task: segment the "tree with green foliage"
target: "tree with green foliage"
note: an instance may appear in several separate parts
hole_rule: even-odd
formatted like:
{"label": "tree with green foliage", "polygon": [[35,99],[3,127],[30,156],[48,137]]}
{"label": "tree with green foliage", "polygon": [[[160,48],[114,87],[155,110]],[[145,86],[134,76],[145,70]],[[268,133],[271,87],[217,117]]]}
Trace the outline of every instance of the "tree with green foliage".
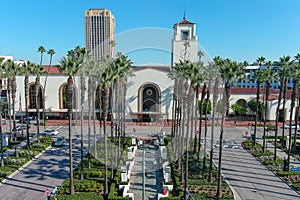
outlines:
{"label": "tree with green foliage", "polygon": [[267,124],[268,110],[268,106],[270,91],[271,85],[271,81],[276,81],[276,73],[273,69],[269,68],[274,64],[270,61],[267,61],[266,64],[267,68],[266,68],[261,71],[262,73],[262,77],[261,81],[265,83],[265,97],[264,114],[264,122],[263,139],[263,152],[265,152],[266,146],[266,135],[267,127],[266,122]]}
{"label": "tree with green foliage", "polygon": [[[281,101],[283,100],[283,114],[284,118],[285,118],[285,103],[286,95],[287,75],[287,70],[293,63],[290,56],[283,56],[279,58],[279,61],[276,65],[277,74],[279,75],[280,83],[280,90],[278,98],[278,102],[276,112],[276,121],[275,128],[276,126],[275,133],[275,141],[277,141],[278,135],[279,117]],[[274,145],[274,160],[278,159],[277,158],[277,142],[275,142]],[[282,129],[282,136],[284,136],[284,133],[285,129]],[[282,145],[284,148],[284,140],[282,140]],[[283,127],[285,123],[285,119],[284,120],[283,118]]]}
{"label": "tree with green foliage", "polygon": [[67,85],[66,95],[67,99],[68,119],[69,121],[69,166],[70,190],[70,194],[74,196],[74,190],[73,171],[73,166],[72,145],[72,135],[71,122],[72,118],[73,102],[73,97],[75,93],[75,88],[74,83],[73,76],[77,74],[79,71],[83,62],[85,53],[85,48],[80,48],[82,47],[78,46],[73,50],[68,51],[68,53],[67,57],[63,57],[60,61],[59,71],[67,75],[68,76]]}
{"label": "tree with green foliage", "polygon": [[25,109],[26,123],[26,127],[27,143],[27,147],[28,151],[30,149],[29,132],[29,122],[28,118],[29,116],[28,107],[29,89],[29,75],[34,73],[34,69],[36,68],[35,64],[32,63],[28,61],[29,62],[24,63],[22,67],[22,74],[25,74],[24,82],[25,96]]}
{"label": "tree with green foliage", "polygon": [[238,104],[233,104],[231,107],[232,109],[235,113],[236,114],[240,116],[242,116],[246,115],[247,111],[247,108],[244,107]]}

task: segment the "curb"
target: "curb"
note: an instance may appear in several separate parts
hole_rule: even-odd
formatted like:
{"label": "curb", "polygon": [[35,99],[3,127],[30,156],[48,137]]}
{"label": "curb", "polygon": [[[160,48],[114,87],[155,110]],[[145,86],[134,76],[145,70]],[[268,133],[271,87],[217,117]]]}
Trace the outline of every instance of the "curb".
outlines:
{"label": "curb", "polygon": [[[222,177],[228,185],[232,192],[234,197],[234,200],[242,200],[238,193],[230,183],[227,179],[227,177],[226,179],[223,173],[221,173]],[[214,166],[215,165],[218,169],[218,166],[213,159]]]}
{"label": "curb", "polygon": [[242,200],[238,193],[233,187],[230,183],[225,177],[222,172],[222,175],[224,179],[228,185],[232,192],[234,197],[234,200]]}
{"label": "curb", "polygon": [[27,167],[34,161],[38,159],[40,157],[41,157],[44,152],[51,149],[52,146],[51,145],[49,146],[44,150],[37,155],[22,166],[19,168],[14,172],[8,176],[3,180],[0,183],[0,187],[4,184],[2,183],[7,183],[5,182],[9,181],[7,180],[12,178]]}

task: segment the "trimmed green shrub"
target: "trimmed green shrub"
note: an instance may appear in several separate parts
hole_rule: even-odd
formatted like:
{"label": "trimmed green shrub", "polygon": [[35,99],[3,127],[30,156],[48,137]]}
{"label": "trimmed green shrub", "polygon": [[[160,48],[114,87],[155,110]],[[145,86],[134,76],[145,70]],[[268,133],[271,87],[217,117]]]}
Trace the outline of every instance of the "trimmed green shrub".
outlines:
{"label": "trimmed green shrub", "polygon": [[16,165],[20,166],[24,164],[28,161],[28,159],[20,157],[13,157],[11,156],[6,158],[5,157],[4,161],[6,165]]}
{"label": "trimmed green shrub", "polygon": [[88,192],[90,193],[76,193],[72,196],[71,196],[67,194],[57,194],[56,196],[57,200],[103,200],[103,197],[98,193],[92,192]]}

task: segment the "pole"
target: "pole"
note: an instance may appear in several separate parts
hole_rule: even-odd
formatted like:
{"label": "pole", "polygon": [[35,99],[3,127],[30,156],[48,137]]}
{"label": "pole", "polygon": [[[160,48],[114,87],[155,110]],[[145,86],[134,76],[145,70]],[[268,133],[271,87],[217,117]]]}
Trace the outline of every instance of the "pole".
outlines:
{"label": "pole", "polygon": [[145,151],[143,148],[143,186],[142,199],[145,199]]}

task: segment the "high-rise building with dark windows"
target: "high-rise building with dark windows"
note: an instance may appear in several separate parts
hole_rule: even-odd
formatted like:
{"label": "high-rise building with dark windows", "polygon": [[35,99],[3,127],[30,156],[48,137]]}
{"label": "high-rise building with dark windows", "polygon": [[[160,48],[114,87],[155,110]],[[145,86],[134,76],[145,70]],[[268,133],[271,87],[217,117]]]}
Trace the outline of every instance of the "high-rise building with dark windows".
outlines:
{"label": "high-rise building with dark windows", "polygon": [[110,10],[102,9],[90,9],[85,11],[85,42],[87,51],[91,52],[94,59],[99,60],[104,56],[109,56],[114,57],[114,52],[115,46],[114,48],[115,36],[115,19]]}

